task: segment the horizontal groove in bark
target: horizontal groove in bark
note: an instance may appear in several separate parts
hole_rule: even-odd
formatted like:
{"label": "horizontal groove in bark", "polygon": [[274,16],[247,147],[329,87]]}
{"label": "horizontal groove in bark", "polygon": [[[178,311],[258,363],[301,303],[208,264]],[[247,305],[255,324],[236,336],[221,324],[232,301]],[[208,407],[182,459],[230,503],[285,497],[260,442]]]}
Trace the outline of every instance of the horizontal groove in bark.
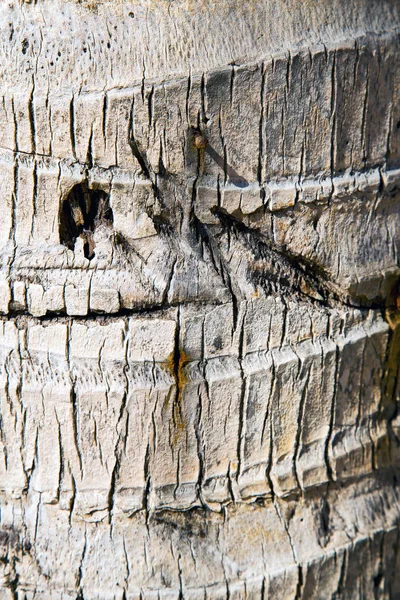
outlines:
{"label": "horizontal groove in bark", "polygon": [[[398,189],[400,181],[400,170],[385,163],[380,167],[374,168],[349,169],[345,172],[336,172],[332,175],[321,173],[316,176],[298,175],[285,177],[280,176],[271,177],[262,185],[254,181],[242,183],[233,179],[223,185],[218,177],[205,174],[196,178],[197,194],[213,196],[216,204],[219,189],[222,203],[232,210],[239,210],[245,215],[249,215],[264,206],[267,211],[275,212],[291,208],[297,203],[325,203],[336,200],[344,199],[351,201],[354,196],[376,193],[382,191],[392,192]],[[132,174],[120,167],[98,167],[64,158],[42,157],[0,148],[0,166],[5,176],[13,170],[16,163],[22,168],[32,172],[39,169],[43,177],[57,181],[59,189],[54,188],[59,202],[76,182],[85,183],[88,179],[92,189],[104,188],[109,191],[113,185],[130,189],[136,185],[152,186],[150,178],[145,179],[141,174]],[[190,186],[193,182],[193,173],[185,173]],[[203,208],[200,203],[198,208],[208,209],[207,203]]]}
{"label": "horizontal groove in bark", "polygon": [[400,219],[399,5],[397,0],[317,1],[266,0],[197,2],[62,0],[0,3],[0,414],[0,599],[143,600],[147,598],[227,599],[392,598],[399,597],[400,348]]}
{"label": "horizontal groove in bark", "polygon": [[[100,521],[110,515],[127,514],[146,509],[152,511],[168,507],[183,509],[204,505],[216,510],[228,502],[255,502],[261,495],[287,497],[325,484],[331,479],[341,481],[370,473],[393,462],[393,434],[381,411],[389,328],[376,311],[333,311],[289,301],[286,307],[277,297],[238,304],[236,317],[232,305],[183,307],[138,318],[80,319],[42,322],[28,317],[2,322],[0,376],[6,391],[2,404],[2,452],[0,488],[17,498],[30,490],[40,494],[42,503],[56,503],[84,519]],[[387,392],[383,405],[385,416],[397,404],[392,394]],[[24,419],[24,434],[15,424]],[[200,464],[198,440],[203,440]]]}
{"label": "horizontal groove in bark", "polygon": [[[348,187],[340,199],[303,205],[299,201],[294,207],[269,215],[264,206],[247,215],[239,208],[232,205],[233,190],[210,189],[207,199],[200,194],[202,188],[198,187],[195,196],[194,213],[201,226],[205,225],[210,229],[206,236],[192,229],[185,240],[178,239],[178,234],[157,232],[144,206],[139,212],[139,220],[143,215],[151,228],[142,238],[128,240],[120,231],[123,220],[115,195],[111,190],[111,205],[114,212],[114,230],[108,226],[94,232],[93,238],[97,247],[94,258],[88,260],[84,254],[85,241],[78,238],[74,252],[54,242],[46,246],[40,244],[7,243],[2,252],[3,265],[0,283],[0,311],[4,314],[29,312],[35,316],[65,313],[72,315],[107,313],[116,314],[190,302],[208,302],[225,303],[231,296],[220,267],[205,259],[215,252],[216,245],[228,271],[232,268],[232,251],[240,252],[247,264],[246,280],[256,294],[258,284],[268,293],[279,272],[276,292],[286,294],[296,290],[317,300],[373,307],[384,306],[392,302],[400,272],[397,262],[397,245],[381,242],[389,227],[395,232],[399,221],[391,218],[399,200],[397,171],[382,172],[376,171],[365,177],[364,187],[354,187],[353,176],[346,179]],[[317,222],[324,222],[323,227],[337,227],[337,234],[343,234],[342,223],[348,225],[356,208],[360,227],[374,210],[376,232],[372,239],[364,237],[360,228],[350,241],[353,251],[348,250],[345,267],[340,267],[340,257],[315,230]],[[224,231],[215,230],[225,212],[244,225],[243,234],[225,244]],[[316,246],[303,245],[301,237],[292,235],[297,229],[315,237]],[[135,186],[147,196],[152,184],[139,181]],[[267,253],[274,253],[274,261],[261,261],[263,243]],[[191,293],[189,283],[196,276],[196,293]],[[366,243],[370,244],[370,261],[365,263]],[[210,276],[214,279],[213,289],[209,287]],[[289,269],[285,267],[288,257],[292,263]],[[243,193],[239,192],[238,199],[243,198]],[[164,263],[160,270],[161,255]],[[229,205],[225,194],[229,194]]]}
{"label": "horizontal groove in bark", "polygon": [[[24,500],[19,501],[21,509],[16,515],[6,514],[0,533],[0,548],[9,566],[4,573],[2,591],[15,587],[28,598],[33,586],[37,595],[64,594],[92,598],[98,595],[103,599],[140,597],[153,600],[164,594],[172,598],[201,598],[242,597],[279,599],[285,597],[305,599],[314,596],[340,594],[342,589],[358,598],[359,588],[366,590],[365,598],[373,597],[373,591],[379,589],[384,597],[396,597],[400,588],[396,573],[398,561],[398,525],[399,515],[395,478],[382,474],[349,486],[331,486],[321,499],[320,494],[289,502],[279,500],[252,507],[228,506],[224,513],[210,515],[198,509],[189,512],[165,511],[146,520],[143,514],[137,514],[127,520],[97,523],[74,523],[74,535],[71,540],[71,524],[68,511],[59,511],[57,506],[43,505],[38,497],[32,504],[33,520],[29,519]],[[56,539],[48,525],[56,518],[58,526]],[[44,561],[42,551],[50,541],[51,552]],[[109,567],[96,573],[96,565],[106,563]],[[213,577],[204,583],[203,572],[211,572]],[[60,564],[60,551],[66,559]],[[108,572],[114,573],[110,582]],[[253,560],[258,555],[264,560]]]}
{"label": "horizontal groove in bark", "polygon": [[[197,77],[158,84],[142,81],[137,87],[112,89],[100,94],[89,93],[42,97],[36,87],[24,96],[7,90],[0,108],[4,124],[1,155],[3,217],[0,227],[3,266],[0,281],[0,313],[27,311],[36,316],[65,312],[72,315],[108,312],[114,313],[192,301],[189,279],[197,271],[195,299],[212,303],[211,287],[217,303],[229,301],[229,292],[220,271],[208,257],[216,252],[209,247],[203,259],[204,242],[193,244],[194,231],[189,231],[185,249],[178,238],[182,223],[194,214],[200,222],[212,227],[220,224],[213,209],[218,206],[260,232],[276,246],[317,266],[319,271],[325,273],[340,301],[361,306],[385,306],[399,277],[398,254],[398,219],[392,218],[397,207],[399,170],[396,61],[397,35],[389,32],[323,48],[240,67],[233,65]],[[103,229],[93,234],[98,251],[90,262],[85,255],[85,240],[79,236],[73,250],[60,246],[59,230],[60,206],[76,184],[83,184],[100,193],[109,193],[115,222],[112,230]],[[268,270],[236,239],[236,251],[247,258],[247,289],[257,292],[254,279],[261,270],[260,280],[268,283]],[[227,275],[233,257],[226,236],[214,245]],[[193,129],[201,124],[209,143],[203,151],[193,148]],[[243,128],[239,117],[241,105],[250,107]],[[363,233],[372,217],[374,224],[369,237]],[[346,257],[338,244],[346,236]],[[379,95],[383,79],[389,94]],[[353,120],[363,105],[361,122]],[[277,109],[285,97],[282,116]],[[311,287],[310,296],[322,296]],[[351,227],[358,235],[349,238]]]}
{"label": "horizontal groove in bark", "polygon": [[[398,31],[393,31],[383,35],[368,35],[346,42],[340,40],[327,46],[305,47],[299,51],[261,60],[251,64],[227,66],[167,82],[143,79],[135,86],[119,85],[112,89],[103,85],[100,90],[84,92],[70,88],[50,94],[48,89],[40,91],[34,74],[35,86],[17,90],[13,87],[4,88],[0,110],[0,121],[4,126],[0,135],[0,147],[26,157],[33,156],[40,160],[59,158],[84,163],[89,153],[93,164],[106,169],[113,166],[136,170],[144,166],[137,156],[145,157],[146,171],[196,174],[199,167],[201,172],[245,184],[255,182],[264,183],[276,177],[328,176],[350,170],[374,169],[387,163],[391,169],[398,167],[400,162],[397,99],[398,92],[397,63]],[[192,132],[200,127],[209,141],[199,166],[197,150],[192,145]],[[247,106],[246,118],[241,118],[241,106]],[[17,109],[18,125],[10,117]],[[385,85],[385,94],[380,93],[381,85]],[[357,110],[365,104],[365,111]]]}

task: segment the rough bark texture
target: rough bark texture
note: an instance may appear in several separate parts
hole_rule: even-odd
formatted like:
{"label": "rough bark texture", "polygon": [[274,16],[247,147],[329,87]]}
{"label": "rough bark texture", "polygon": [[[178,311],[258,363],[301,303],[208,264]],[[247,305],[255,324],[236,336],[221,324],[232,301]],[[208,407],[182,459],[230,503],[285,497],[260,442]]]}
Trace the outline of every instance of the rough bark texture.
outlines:
{"label": "rough bark texture", "polygon": [[400,81],[399,54],[400,8],[398,0],[279,0],[197,2],[38,0],[33,2],[0,1],[0,532],[0,600],[217,599],[400,598],[399,466],[400,264]]}

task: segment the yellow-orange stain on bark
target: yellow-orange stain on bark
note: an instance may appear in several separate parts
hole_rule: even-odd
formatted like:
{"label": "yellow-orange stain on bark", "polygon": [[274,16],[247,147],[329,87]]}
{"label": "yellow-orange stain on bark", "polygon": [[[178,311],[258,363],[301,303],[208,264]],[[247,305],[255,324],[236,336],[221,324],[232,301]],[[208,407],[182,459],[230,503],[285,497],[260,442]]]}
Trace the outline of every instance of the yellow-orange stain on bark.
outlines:
{"label": "yellow-orange stain on bark", "polygon": [[[189,355],[181,348],[179,350],[179,356],[177,357],[175,352],[171,353],[164,365],[170,371],[174,378],[176,383],[176,392],[172,408],[173,432],[171,432],[171,440],[174,445],[178,444],[179,439],[186,430],[187,424],[182,411],[182,403],[183,393],[188,380],[185,371],[185,365],[192,360]],[[171,395],[169,393],[163,407],[168,408]]]}

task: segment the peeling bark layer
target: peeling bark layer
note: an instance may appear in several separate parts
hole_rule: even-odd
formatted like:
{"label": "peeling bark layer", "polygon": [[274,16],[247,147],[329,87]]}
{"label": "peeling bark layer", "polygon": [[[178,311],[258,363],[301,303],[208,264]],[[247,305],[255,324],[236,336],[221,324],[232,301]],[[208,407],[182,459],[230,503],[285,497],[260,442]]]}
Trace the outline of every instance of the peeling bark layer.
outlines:
{"label": "peeling bark layer", "polygon": [[400,594],[398,475],[400,462],[399,371],[400,340],[399,265],[400,132],[399,9],[398,1],[318,2],[261,1],[213,3],[35,1],[0,3],[0,209],[0,599],[285,598],[397,598]]}

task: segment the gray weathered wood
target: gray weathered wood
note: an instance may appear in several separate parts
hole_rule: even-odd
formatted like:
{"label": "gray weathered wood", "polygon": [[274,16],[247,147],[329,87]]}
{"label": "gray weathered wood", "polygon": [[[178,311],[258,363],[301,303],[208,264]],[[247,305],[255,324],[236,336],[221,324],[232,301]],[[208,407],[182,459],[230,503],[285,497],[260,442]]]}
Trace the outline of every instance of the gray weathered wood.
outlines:
{"label": "gray weathered wood", "polygon": [[221,599],[396,598],[400,596],[399,507],[400,424],[399,410],[400,298],[400,133],[399,4],[397,0],[200,2],[39,0],[20,2],[0,0],[0,600],[196,598]]}

